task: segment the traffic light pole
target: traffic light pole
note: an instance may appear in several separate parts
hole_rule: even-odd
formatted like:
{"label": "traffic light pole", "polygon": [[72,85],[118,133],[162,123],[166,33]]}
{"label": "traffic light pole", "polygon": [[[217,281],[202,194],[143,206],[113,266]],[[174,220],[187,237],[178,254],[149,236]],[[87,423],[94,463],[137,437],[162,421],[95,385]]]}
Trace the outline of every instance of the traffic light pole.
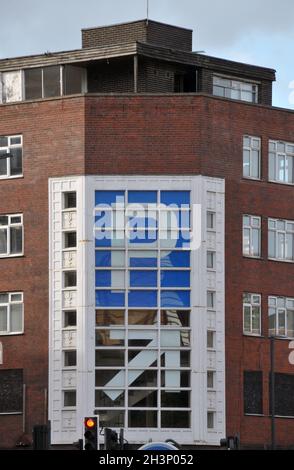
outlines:
{"label": "traffic light pole", "polygon": [[271,335],[270,340],[270,366],[271,386],[270,390],[271,410],[271,446],[272,450],[276,450],[276,432],[275,409],[275,337]]}

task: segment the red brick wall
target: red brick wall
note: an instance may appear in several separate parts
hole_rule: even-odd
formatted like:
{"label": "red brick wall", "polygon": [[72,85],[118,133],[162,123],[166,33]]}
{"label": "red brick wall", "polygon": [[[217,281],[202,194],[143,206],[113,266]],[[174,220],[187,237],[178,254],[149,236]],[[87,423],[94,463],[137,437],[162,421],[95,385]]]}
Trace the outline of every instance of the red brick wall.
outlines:
{"label": "red brick wall", "polygon": [[[284,217],[294,220],[293,187],[267,183],[267,139],[272,138],[294,141],[294,113],[263,107],[238,103],[205,96],[175,95],[169,96],[93,96],[0,107],[0,134],[24,133],[24,180],[0,181],[0,213],[23,212],[25,225],[25,258],[0,260],[0,291],[23,290],[25,297],[25,334],[20,337],[0,338],[4,346],[4,364],[0,368],[24,368],[27,387],[27,430],[44,419],[44,390],[47,386],[48,308],[48,177],[75,174],[147,174],[201,174],[226,178],[226,322],[227,430],[229,434],[240,433],[242,445],[270,444],[270,421],[268,410],[269,343],[267,339],[267,296],[271,294],[294,296],[293,279],[294,265],[267,261],[267,238],[266,217]],[[264,370],[264,417],[243,417],[243,370]],[[242,295],[245,291],[261,293],[263,297],[263,338],[247,338],[242,336]],[[263,149],[262,182],[242,180],[242,138],[245,133],[262,137]],[[242,213],[263,215],[262,260],[243,259],[242,254]],[[12,445],[21,433],[21,417],[0,417],[0,445]],[[284,446],[294,445],[294,420],[277,419],[277,442]],[[294,367],[288,364],[288,341],[279,340],[276,347],[276,371],[294,373]],[[8,422],[13,431],[9,442],[3,439],[3,431]]]}
{"label": "red brick wall", "polygon": [[[0,369],[24,368],[24,382],[27,388],[26,399],[26,432],[30,434],[34,424],[44,424],[45,406],[45,391],[48,387],[48,214],[48,176],[70,174],[82,174],[84,167],[84,134],[83,130],[84,120],[84,99],[75,99],[71,100],[57,100],[40,103],[5,106],[0,107],[0,135],[23,134],[24,144],[24,179],[0,180],[0,214],[11,213],[24,213],[24,257],[0,259],[0,292],[11,291],[24,291],[25,312],[25,335],[0,337],[3,346],[4,362]],[[13,446],[22,433],[22,416],[2,416],[0,418],[0,447]]]}
{"label": "red brick wall", "polygon": [[145,20],[138,21],[102,27],[91,28],[82,30],[82,48],[96,47],[100,47],[104,46],[135,42],[145,42],[158,45],[164,47],[174,48],[179,50],[192,51],[192,31],[187,29],[149,20],[149,23]]}
{"label": "red brick wall", "polygon": [[[242,445],[270,443],[270,423],[268,402],[269,344],[267,338],[267,295],[294,296],[293,264],[267,261],[267,217],[280,217],[294,220],[294,188],[282,185],[267,183],[267,147],[269,138],[294,141],[294,113],[271,108],[253,106],[207,97],[178,96],[166,97],[122,97],[88,98],[86,108],[86,140],[87,156],[86,173],[119,174],[199,174],[226,178],[226,328],[227,386],[227,434],[240,433]],[[243,370],[264,370],[264,417],[244,417],[243,412]],[[242,337],[242,292],[254,292],[263,294],[263,339]],[[242,179],[242,135],[247,134],[262,137],[263,150],[262,167],[263,181],[257,182]],[[242,213],[263,215],[262,260],[251,260],[242,257]],[[294,420],[277,419],[277,445],[294,445]],[[294,367],[288,364],[289,341],[279,340],[276,347],[276,370],[294,374]]]}

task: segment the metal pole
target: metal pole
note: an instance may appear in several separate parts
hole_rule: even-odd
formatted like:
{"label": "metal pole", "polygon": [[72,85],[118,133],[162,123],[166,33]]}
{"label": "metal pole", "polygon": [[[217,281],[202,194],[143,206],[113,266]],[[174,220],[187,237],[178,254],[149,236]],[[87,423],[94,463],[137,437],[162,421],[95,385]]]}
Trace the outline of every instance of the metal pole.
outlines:
{"label": "metal pole", "polygon": [[270,391],[271,407],[271,444],[272,450],[276,450],[276,433],[275,410],[275,338],[271,335],[270,342],[270,365],[271,387]]}
{"label": "metal pole", "polygon": [[24,434],[26,431],[26,384],[23,384],[23,418],[22,422],[23,421],[22,425],[23,429],[22,429]]}
{"label": "metal pole", "polygon": [[147,24],[148,26],[149,18],[149,0],[147,0]]}

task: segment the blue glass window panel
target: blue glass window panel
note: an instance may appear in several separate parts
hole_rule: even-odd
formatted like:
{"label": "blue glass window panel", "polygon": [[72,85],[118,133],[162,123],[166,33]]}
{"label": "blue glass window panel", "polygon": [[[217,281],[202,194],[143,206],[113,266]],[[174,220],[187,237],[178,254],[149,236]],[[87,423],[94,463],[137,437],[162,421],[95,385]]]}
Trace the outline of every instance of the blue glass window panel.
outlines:
{"label": "blue glass window panel", "polygon": [[124,232],[120,231],[110,230],[103,231],[97,230],[95,232],[95,246],[98,247],[124,247],[125,241],[123,237],[124,237]]}
{"label": "blue glass window panel", "polygon": [[188,271],[161,271],[161,287],[190,287],[190,272]]}
{"label": "blue glass window panel", "polygon": [[167,250],[170,249],[171,251],[175,248],[179,248],[188,249],[190,245],[191,234],[190,231],[180,230],[176,231],[161,231],[160,234],[160,244],[162,248]]}
{"label": "blue glass window panel", "polygon": [[112,243],[110,242],[112,242],[110,234],[108,232],[104,232],[96,231],[95,234],[95,246],[98,247],[111,247]]}
{"label": "blue glass window panel", "polygon": [[145,251],[145,253],[142,251],[129,251],[129,266],[132,267],[157,267],[157,253],[155,252],[151,252]]}
{"label": "blue glass window panel", "polygon": [[157,192],[155,191],[129,191],[128,194],[128,203],[157,203]]}
{"label": "blue glass window panel", "polygon": [[100,291],[96,291],[96,307],[124,307],[125,305],[125,293],[123,292],[116,292],[109,290],[102,290]]}
{"label": "blue glass window panel", "polygon": [[183,229],[190,229],[191,225],[191,220],[190,211],[179,211],[179,227]]}
{"label": "blue glass window panel", "polygon": [[154,244],[157,240],[157,231],[153,230],[130,230],[128,234],[129,240],[128,240],[130,245],[135,244]]}
{"label": "blue glass window panel", "polygon": [[131,271],[130,274],[130,287],[157,287],[157,271]]}
{"label": "blue glass window panel", "polygon": [[161,267],[190,267],[190,252],[188,251],[173,251],[169,252],[161,252],[161,256],[164,255],[161,259],[160,261]]}
{"label": "blue glass window panel", "polygon": [[160,198],[161,203],[168,205],[173,204],[178,206],[183,205],[189,205],[190,203],[190,192],[188,191],[161,191]]}
{"label": "blue glass window panel", "polygon": [[96,251],[95,254],[95,266],[98,267],[111,267],[111,251]]}
{"label": "blue glass window panel", "polygon": [[190,307],[190,291],[161,291],[161,307],[166,308],[183,308]]}
{"label": "blue glass window panel", "polygon": [[191,223],[190,219],[191,215],[189,210],[180,211],[176,208],[174,209],[161,211],[161,218],[160,222],[161,226],[160,225],[161,230],[177,230],[180,228],[189,230]]}
{"label": "blue glass window panel", "polygon": [[95,274],[95,286],[98,287],[111,287],[111,271],[106,271],[102,270],[100,271],[96,271]]}
{"label": "blue glass window panel", "polygon": [[113,226],[113,215],[112,211],[104,211],[102,210],[95,213],[95,227],[100,229],[107,228],[112,228]]}
{"label": "blue glass window panel", "polygon": [[180,230],[178,235],[178,239],[177,239],[175,248],[186,248],[190,246],[191,233],[189,231],[181,230]]}
{"label": "blue glass window panel", "polygon": [[[95,191],[95,205],[101,204],[106,205],[111,205],[118,202],[121,203],[125,202],[124,201],[125,193],[124,191]],[[118,200],[116,199],[119,198]]]}
{"label": "blue glass window panel", "polygon": [[129,291],[128,300],[129,307],[156,307],[157,305],[157,291]]}
{"label": "blue glass window panel", "polygon": [[155,229],[159,226],[158,225],[155,214],[152,217],[153,213],[148,217],[141,217],[142,213],[141,212],[140,217],[136,215],[135,216],[131,215],[128,215],[128,228],[131,229],[148,229],[150,230]]}

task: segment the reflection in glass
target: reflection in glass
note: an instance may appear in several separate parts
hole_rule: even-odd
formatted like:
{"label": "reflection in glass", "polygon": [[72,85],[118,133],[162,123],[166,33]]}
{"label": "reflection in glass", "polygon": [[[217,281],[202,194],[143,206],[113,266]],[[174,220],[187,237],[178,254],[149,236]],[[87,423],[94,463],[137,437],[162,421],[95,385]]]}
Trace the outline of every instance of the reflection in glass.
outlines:
{"label": "reflection in glass", "polygon": [[157,311],[155,310],[129,310],[128,315],[128,324],[131,325],[156,325],[157,323]]}
{"label": "reflection in glass", "polygon": [[150,410],[146,411],[142,410],[138,411],[133,411],[133,410],[128,412],[128,418],[129,428],[156,428],[157,426],[157,412],[155,411]]}
{"label": "reflection in glass", "polygon": [[[96,387],[100,387],[107,386],[111,380],[113,382],[108,386],[113,387],[124,387],[125,383],[125,375],[124,370],[118,370],[120,369],[112,370],[106,370],[100,369],[95,371],[95,385]],[[114,377],[116,382],[114,385],[113,381]]]}
{"label": "reflection in glass", "polygon": [[112,427],[123,428],[124,426],[124,418],[125,412],[122,410],[116,410],[118,411],[110,410],[105,410],[96,409],[95,414],[99,415],[99,422],[101,427]]}
{"label": "reflection in glass", "polygon": [[128,375],[128,382],[130,387],[156,387],[157,385],[157,370],[129,370]]}
{"label": "reflection in glass", "polygon": [[146,407],[150,408],[157,407],[157,390],[144,390],[140,389],[142,390],[129,390],[128,395],[128,406],[131,407]]}
{"label": "reflection in glass", "polygon": [[190,332],[187,330],[162,330],[161,335],[161,346],[164,347],[189,347],[190,345]]}
{"label": "reflection in glass", "polygon": [[161,313],[161,325],[167,326],[182,327],[189,327],[190,325],[190,311],[170,310],[172,309],[168,310],[162,310]]}
{"label": "reflection in glass", "polygon": [[188,391],[161,391],[161,407],[164,408],[189,408],[190,404],[190,392]]}
{"label": "reflection in glass", "polygon": [[157,367],[157,357],[158,355],[157,350],[144,350],[140,349],[136,350],[129,349],[128,352],[128,359],[129,367],[135,368],[133,367],[135,367],[139,368],[148,365],[148,367]]}
{"label": "reflection in glass", "polygon": [[161,372],[161,386],[164,387],[175,387],[180,388],[178,387],[189,388],[190,386],[190,371],[176,371],[166,370]]}
{"label": "reflection in glass", "polygon": [[190,412],[180,411],[162,411],[161,414],[161,427],[164,428],[189,428],[190,426]]}
{"label": "reflection in glass", "polygon": [[[111,390],[107,391],[99,390],[95,390],[95,407],[109,407],[113,406],[118,407],[122,407],[125,405],[124,401],[124,391],[122,390]],[[112,394],[118,394],[119,392],[119,396],[113,400],[112,398]]]}
{"label": "reflection in glass", "polygon": [[96,310],[96,326],[101,326],[124,325],[124,310]]}
{"label": "reflection in glass", "polygon": [[162,354],[161,355],[161,367],[175,367],[175,365],[178,367],[190,367],[190,351],[177,351],[161,350]]}
{"label": "reflection in glass", "polygon": [[116,367],[114,366],[122,367],[125,365],[124,362],[124,358],[125,354],[124,350],[110,350],[98,349],[100,350],[96,350],[95,357],[95,363],[96,367]]}
{"label": "reflection in glass", "polygon": [[149,346],[152,347],[156,347],[157,345],[157,330],[153,330],[149,329],[151,330],[129,330],[128,335],[128,345],[132,347],[145,347]]}
{"label": "reflection in glass", "polygon": [[109,347],[113,347],[124,346],[125,336],[125,331],[123,330],[111,329],[109,330],[103,329],[99,330],[96,330],[96,347],[103,346]]}

